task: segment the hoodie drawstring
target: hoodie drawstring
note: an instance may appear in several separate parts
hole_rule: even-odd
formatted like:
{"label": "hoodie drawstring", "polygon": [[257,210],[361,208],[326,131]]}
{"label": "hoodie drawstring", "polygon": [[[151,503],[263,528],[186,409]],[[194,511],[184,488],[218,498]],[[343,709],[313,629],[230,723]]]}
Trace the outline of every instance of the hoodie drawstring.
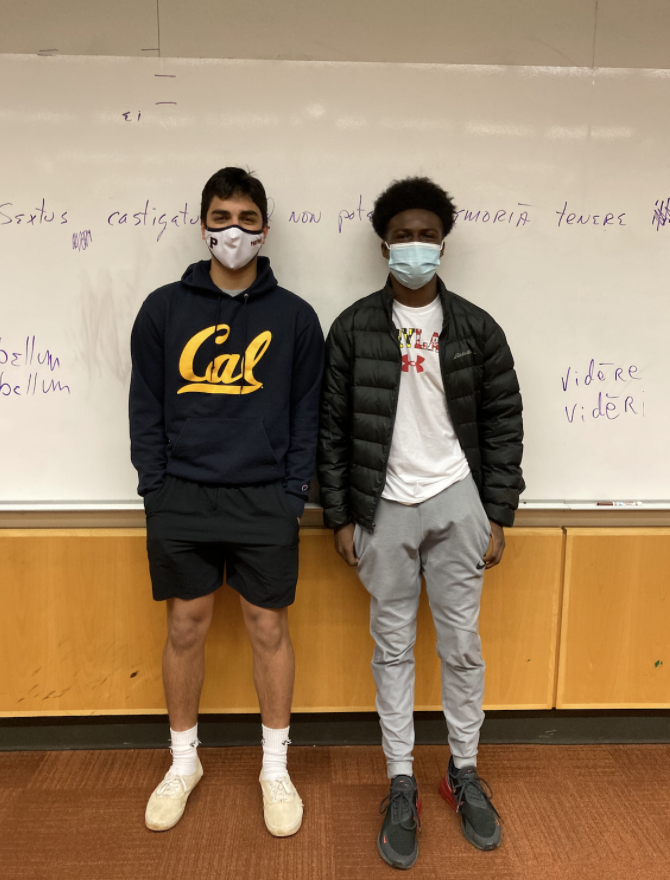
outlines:
{"label": "hoodie drawstring", "polygon": [[[216,352],[215,343],[218,327],[220,326],[223,295],[219,294],[216,312],[215,331],[211,336],[210,351],[210,362],[214,371],[214,363]],[[241,355],[241,368],[242,376],[244,376],[245,366],[245,358],[247,347],[247,311],[246,306],[249,299],[249,294],[244,292],[242,310],[243,308],[243,338],[244,346]],[[210,381],[215,377],[211,374]]]}
{"label": "hoodie drawstring", "polygon": [[245,359],[246,361],[247,341],[247,311],[246,307],[248,302],[249,295],[245,292],[243,299],[243,334],[244,346],[241,361],[241,367],[242,377],[244,378],[246,367]]}
{"label": "hoodie drawstring", "polygon": [[212,375],[209,377],[211,382],[214,378],[213,374],[214,370],[214,362],[216,353],[215,346],[216,345],[215,341],[219,324],[221,319],[221,311],[223,295],[219,293],[218,299],[214,329],[214,332],[211,337],[210,352],[211,355],[210,360],[212,367]]}

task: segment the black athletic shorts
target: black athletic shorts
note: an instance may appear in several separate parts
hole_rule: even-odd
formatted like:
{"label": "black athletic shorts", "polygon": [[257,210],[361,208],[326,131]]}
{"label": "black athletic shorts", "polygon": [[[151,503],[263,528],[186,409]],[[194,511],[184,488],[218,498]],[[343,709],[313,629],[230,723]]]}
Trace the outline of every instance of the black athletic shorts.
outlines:
{"label": "black athletic shorts", "polygon": [[162,486],[145,497],[147,521],[147,546],[154,600],[160,601],[175,597],[188,600],[212,593],[221,586],[225,575],[227,583],[253,605],[269,608],[283,608],[294,602],[298,571],[299,523],[280,482],[243,486],[206,486],[168,475]]}

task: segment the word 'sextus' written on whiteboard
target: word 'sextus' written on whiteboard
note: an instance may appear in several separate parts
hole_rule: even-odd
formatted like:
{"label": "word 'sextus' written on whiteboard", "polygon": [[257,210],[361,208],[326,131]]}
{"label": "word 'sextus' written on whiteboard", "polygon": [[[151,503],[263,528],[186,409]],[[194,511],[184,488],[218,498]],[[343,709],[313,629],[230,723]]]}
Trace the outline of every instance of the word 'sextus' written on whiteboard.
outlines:
{"label": "word 'sextus' written on whiteboard", "polygon": [[[144,298],[155,288],[179,278],[190,263],[209,257],[200,232],[200,193],[207,178],[220,167],[233,164],[251,168],[267,186],[270,233],[264,251],[280,282],[315,306],[325,331],[347,305],[384,285],[388,271],[370,220],[376,196],[394,179],[426,174],[448,189],[458,209],[439,272],[449,289],[489,311],[504,329],[515,358],[524,404],[526,501],[557,503],[625,498],[670,503],[670,470],[667,465],[670,298],[670,122],[663,110],[670,101],[670,79],[664,72],[377,64],[1,56],[0,123],[5,127],[0,178],[0,243],[4,266],[0,313],[0,456],[10,453],[16,466],[2,476],[0,503],[135,501],[136,476],[129,462],[127,405],[130,327]],[[227,82],[226,94],[213,93],[211,82]]]}
{"label": "word 'sextus' written on whiteboard", "polygon": [[[199,205],[185,201],[183,208],[163,210],[165,205],[157,206],[147,198],[138,210],[115,209],[103,221],[98,217],[98,228],[104,222],[110,227],[140,230],[153,229],[156,243],[160,242],[168,229],[183,229],[200,223]],[[531,213],[535,206],[518,201],[515,206],[484,208],[464,208],[457,210],[455,223],[487,225],[502,227],[522,228],[531,222],[552,222],[551,209],[546,217],[540,208]],[[275,220],[301,225],[336,224],[338,233],[346,232],[350,220],[371,221],[373,198],[367,199],[364,207],[362,193],[355,208],[342,208],[330,217],[325,217],[322,210],[288,209]],[[559,215],[556,225],[575,226],[624,227],[628,225],[625,210],[617,214],[611,212],[599,213],[587,211],[568,213],[568,201],[555,213]],[[56,217],[55,211],[47,212],[45,199],[42,199],[42,206],[13,214],[14,202],[0,202],[0,227],[15,224],[26,228],[51,224]],[[649,208],[649,219],[656,232],[667,225],[670,229],[670,197],[664,202],[658,199]],[[73,247],[78,250],[86,249],[92,242],[91,229],[72,234]],[[272,223],[276,205],[271,195],[268,199],[268,222]],[[68,212],[63,211],[57,225],[66,225]]]}

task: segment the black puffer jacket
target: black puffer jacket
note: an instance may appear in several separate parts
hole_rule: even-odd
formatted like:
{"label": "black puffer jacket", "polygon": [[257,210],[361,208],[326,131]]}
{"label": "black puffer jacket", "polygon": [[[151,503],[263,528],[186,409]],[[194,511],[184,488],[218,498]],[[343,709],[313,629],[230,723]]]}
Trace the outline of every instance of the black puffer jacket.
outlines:
{"label": "black puffer jacket", "polygon": [[[332,528],[354,521],[369,531],[373,526],[376,508],[384,486],[400,387],[401,357],[397,331],[392,322],[393,293],[389,281],[384,289],[353,303],[334,323],[327,338],[326,365],[322,392],[318,468],[325,524]],[[523,430],[521,398],[512,356],[502,329],[483,309],[448,291],[438,277],[438,290],[442,301],[444,318],[439,344],[440,363],[449,413],[489,519],[504,526],[512,526],[520,492],[525,488],[521,468]]]}

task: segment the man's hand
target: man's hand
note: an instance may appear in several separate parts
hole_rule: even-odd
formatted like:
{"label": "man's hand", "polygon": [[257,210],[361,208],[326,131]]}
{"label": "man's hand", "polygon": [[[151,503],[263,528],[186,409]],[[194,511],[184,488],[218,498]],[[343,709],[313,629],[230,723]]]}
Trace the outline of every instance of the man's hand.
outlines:
{"label": "man's hand", "polygon": [[485,565],[485,569],[489,569],[499,564],[502,558],[505,547],[505,540],[503,527],[494,522],[490,521],[491,531],[491,536],[489,548],[483,559]]}
{"label": "man's hand", "polygon": [[359,561],[355,555],[353,539],[355,526],[353,522],[348,524],[335,528],[334,538],[336,550],[349,566],[356,567]]}

